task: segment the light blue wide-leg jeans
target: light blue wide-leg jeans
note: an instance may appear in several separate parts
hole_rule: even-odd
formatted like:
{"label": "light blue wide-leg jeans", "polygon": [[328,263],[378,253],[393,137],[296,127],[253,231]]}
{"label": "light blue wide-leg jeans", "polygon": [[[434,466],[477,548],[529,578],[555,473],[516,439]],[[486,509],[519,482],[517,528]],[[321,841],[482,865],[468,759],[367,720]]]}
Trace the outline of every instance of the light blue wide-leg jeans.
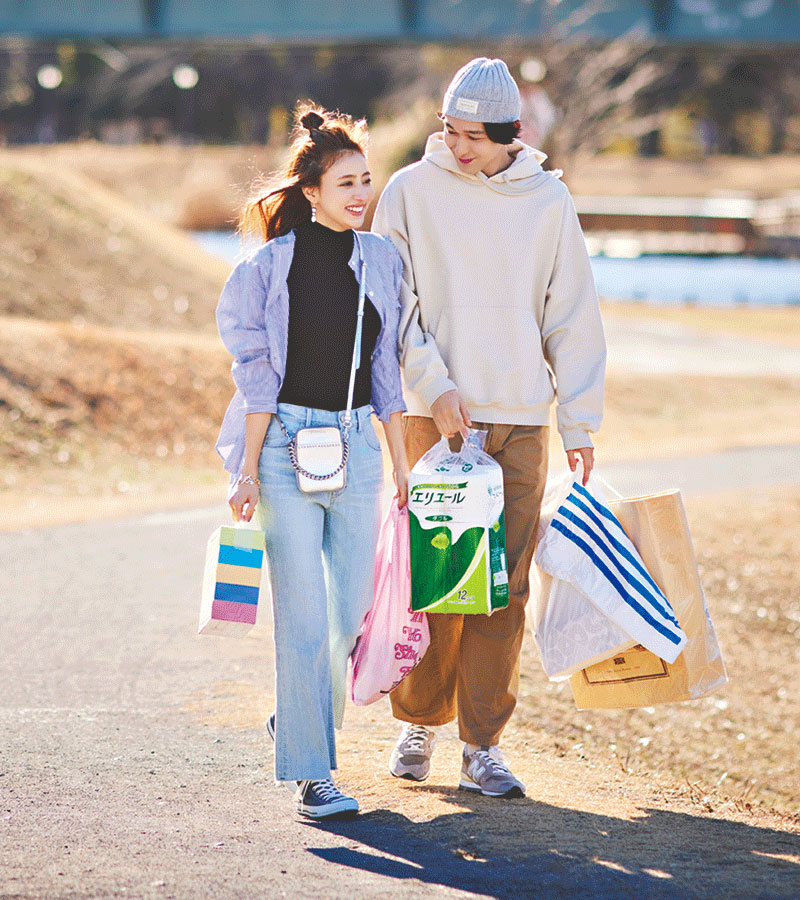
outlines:
{"label": "light blue wide-leg jeans", "polygon": [[[353,410],[349,437],[350,447],[345,488],[337,492],[301,493],[288,453],[288,441],[272,416],[259,461],[261,488],[259,511],[266,539],[273,599],[274,634],[276,653],[276,732],[275,775],[280,782],[327,778],[336,766],[334,726],[341,727],[344,710],[348,660],[373,599],[374,560],[379,522],[383,477],[382,454],[368,406]],[[304,427],[339,425],[344,414],[280,403],[277,412],[291,436]]]}

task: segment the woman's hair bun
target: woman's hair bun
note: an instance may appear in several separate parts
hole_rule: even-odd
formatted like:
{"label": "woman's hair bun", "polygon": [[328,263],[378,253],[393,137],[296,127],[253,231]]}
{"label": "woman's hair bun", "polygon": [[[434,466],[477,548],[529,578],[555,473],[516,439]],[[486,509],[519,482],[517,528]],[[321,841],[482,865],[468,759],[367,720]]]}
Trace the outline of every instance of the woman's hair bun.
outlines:
{"label": "woman's hair bun", "polygon": [[311,111],[301,117],[300,121],[303,126],[310,131],[314,129],[319,129],[324,123],[324,118],[315,112]]}

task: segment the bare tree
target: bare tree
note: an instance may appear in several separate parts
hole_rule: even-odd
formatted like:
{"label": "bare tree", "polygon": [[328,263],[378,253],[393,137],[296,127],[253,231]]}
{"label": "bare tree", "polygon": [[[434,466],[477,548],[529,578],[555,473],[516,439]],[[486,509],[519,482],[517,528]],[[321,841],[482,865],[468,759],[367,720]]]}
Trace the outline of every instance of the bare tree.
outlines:
{"label": "bare tree", "polygon": [[547,83],[551,100],[560,111],[560,118],[550,138],[551,153],[561,165],[576,155],[591,156],[604,148],[613,136],[641,137],[659,126],[662,116],[660,111],[642,111],[641,98],[669,74],[665,59],[659,59],[652,43],[639,38],[620,38],[603,45],[553,43],[541,53],[551,75]]}

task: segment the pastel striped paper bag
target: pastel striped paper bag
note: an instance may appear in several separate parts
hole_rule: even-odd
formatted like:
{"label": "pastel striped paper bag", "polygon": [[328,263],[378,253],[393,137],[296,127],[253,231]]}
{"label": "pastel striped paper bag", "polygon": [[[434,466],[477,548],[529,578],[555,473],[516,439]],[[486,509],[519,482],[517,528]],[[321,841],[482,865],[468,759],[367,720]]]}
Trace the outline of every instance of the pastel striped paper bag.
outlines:
{"label": "pastel striped paper bag", "polygon": [[208,541],[207,547],[199,626],[198,632],[204,634],[222,634],[232,636],[243,636],[255,625],[264,557],[265,536],[263,531],[243,527],[221,526],[213,532]]}

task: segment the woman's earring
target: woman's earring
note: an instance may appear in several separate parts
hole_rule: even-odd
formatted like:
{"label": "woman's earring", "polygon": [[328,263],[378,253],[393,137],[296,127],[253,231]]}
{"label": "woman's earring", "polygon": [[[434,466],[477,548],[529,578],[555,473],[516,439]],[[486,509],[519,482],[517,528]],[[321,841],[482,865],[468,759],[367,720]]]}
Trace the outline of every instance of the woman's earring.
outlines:
{"label": "woman's earring", "polygon": [[311,207],[311,222],[316,222],[316,208],[313,204]]}

